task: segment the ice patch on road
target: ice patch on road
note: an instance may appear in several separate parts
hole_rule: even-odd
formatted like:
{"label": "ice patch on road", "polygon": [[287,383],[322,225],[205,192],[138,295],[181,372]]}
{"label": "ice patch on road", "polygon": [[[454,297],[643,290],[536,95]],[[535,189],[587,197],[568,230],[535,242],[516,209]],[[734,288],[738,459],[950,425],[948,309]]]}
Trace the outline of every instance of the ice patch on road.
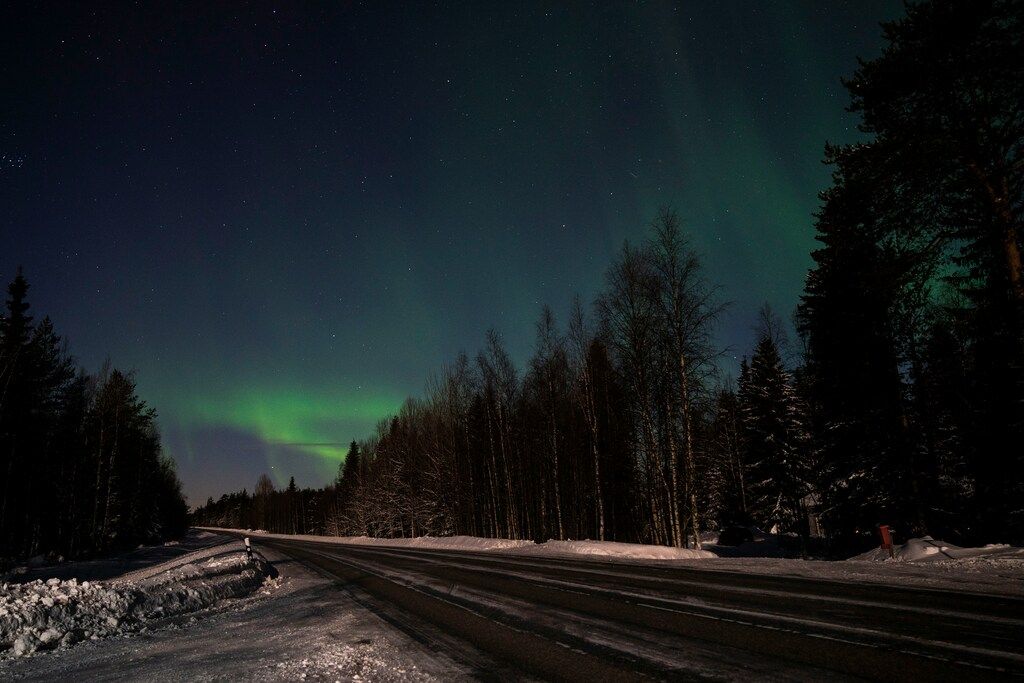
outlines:
{"label": "ice patch on road", "polygon": [[223,548],[204,550],[158,573],[148,570],[133,579],[107,583],[59,579],[39,580],[21,584],[0,584],[0,658],[26,656],[38,651],[66,647],[83,640],[93,640],[138,631],[159,620],[203,610],[225,599],[248,595],[261,587],[268,572],[268,566],[259,558],[251,562],[240,552],[228,555]]}

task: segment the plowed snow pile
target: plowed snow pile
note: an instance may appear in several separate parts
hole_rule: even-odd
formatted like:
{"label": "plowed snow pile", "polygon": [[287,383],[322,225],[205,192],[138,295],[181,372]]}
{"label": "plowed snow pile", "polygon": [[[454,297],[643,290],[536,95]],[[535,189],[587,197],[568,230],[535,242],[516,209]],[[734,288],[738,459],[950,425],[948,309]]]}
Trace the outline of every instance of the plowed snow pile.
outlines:
{"label": "plowed snow pile", "polygon": [[550,540],[542,544],[532,544],[515,549],[517,554],[546,555],[586,555],[595,557],[660,560],[684,560],[716,558],[716,554],[706,550],[604,541],[566,541]]}
{"label": "plowed snow pile", "polygon": [[[246,529],[246,533],[259,533],[268,538],[300,539],[324,543],[447,550],[482,552],[505,552],[511,554],[538,555],[585,555],[595,557],[635,559],[668,560],[717,558],[716,554],[710,551],[662,546],[592,540],[563,541],[551,540],[541,543],[525,540],[464,536],[439,537],[423,536],[408,538],[377,538],[364,536],[340,537],[270,534],[264,531],[254,532]],[[231,530],[213,529],[220,532]]]}
{"label": "plowed snow pile", "polygon": [[240,553],[221,553],[216,557],[199,557],[157,573],[135,577],[131,580],[106,583],[59,579],[39,580],[23,584],[0,584],[0,658],[25,656],[40,650],[69,646],[78,641],[120,635],[139,630],[158,620],[205,609],[224,599],[244,596],[258,589],[267,575],[267,563],[257,558],[250,562]]}
{"label": "plowed snow pile", "polygon": [[[360,536],[356,537],[331,537],[337,542],[358,545],[379,545],[391,547],[405,547],[447,550],[489,551],[516,549],[527,546],[534,545],[533,541],[465,536],[440,537],[424,536],[409,538],[390,539]],[[323,537],[307,537],[314,540],[323,540]]]}
{"label": "plowed snow pile", "polygon": [[906,544],[894,546],[892,559],[886,549],[878,548],[854,557],[849,561],[863,561],[886,562],[890,561],[919,563],[926,562],[969,564],[981,561],[1007,561],[1015,563],[1024,562],[1024,548],[1011,546],[1004,544],[992,544],[981,547],[960,547],[944,541],[936,540],[929,536],[907,540]]}

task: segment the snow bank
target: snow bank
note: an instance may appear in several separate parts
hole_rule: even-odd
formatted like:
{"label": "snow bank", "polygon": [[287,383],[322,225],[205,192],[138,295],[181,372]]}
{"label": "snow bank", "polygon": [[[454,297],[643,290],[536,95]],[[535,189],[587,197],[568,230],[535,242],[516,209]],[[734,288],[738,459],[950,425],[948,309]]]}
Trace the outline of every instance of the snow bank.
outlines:
{"label": "snow bank", "polygon": [[601,541],[564,541],[550,540],[542,544],[532,544],[515,549],[518,554],[584,555],[607,558],[658,560],[686,560],[716,558],[716,554],[710,551],[662,546]]}
{"label": "snow bank", "polygon": [[894,546],[892,559],[886,549],[878,548],[854,557],[847,561],[885,562],[889,561],[923,563],[921,562],[969,562],[979,560],[1016,560],[1024,562],[1024,548],[1014,547],[1004,544],[992,544],[981,547],[967,548],[957,546],[928,536],[908,540],[905,544]]}
{"label": "snow bank", "polygon": [[407,547],[449,550],[479,551],[483,552],[499,550],[509,550],[535,545],[533,541],[496,538],[490,538],[467,536],[438,537],[424,536],[409,538],[389,539],[361,536],[357,537],[337,537],[338,542],[362,545],[380,545],[398,547]]}
{"label": "snow bank", "polygon": [[608,558],[666,560],[687,560],[713,558],[717,557],[716,553],[705,550],[699,550],[650,545],[588,540],[562,541],[551,540],[538,544],[531,540],[523,540],[466,536],[437,537],[425,536],[410,538],[380,538],[361,536],[353,537],[269,534],[263,532],[268,538],[299,539],[324,543],[482,552],[502,552],[510,554],[539,555],[583,555]]}
{"label": "snow bank", "polygon": [[224,544],[232,540],[220,535],[218,544],[209,546],[156,564],[152,564],[111,578],[110,583],[115,584],[130,583],[146,583],[152,580],[163,582],[176,571],[190,565],[203,564],[203,560],[214,558],[211,562],[219,562],[226,557],[237,558],[241,550],[237,545],[233,551]]}
{"label": "snow bank", "polygon": [[155,575],[131,581],[106,584],[87,581],[52,579],[21,584],[0,584],[0,658],[25,656],[37,651],[69,646],[78,641],[120,635],[141,629],[155,620],[198,611],[211,606],[223,599],[243,596],[253,592],[263,583],[268,567],[260,558],[250,563],[241,553],[222,553],[214,557],[196,558]]}
{"label": "snow bank", "polygon": [[0,582],[23,583],[38,579],[60,578],[65,579],[75,578],[79,581],[107,581],[125,574],[178,559],[183,559],[197,551],[221,545],[231,540],[230,537],[206,531],[191,529],[181,539],[144,547],[116,555],[68,562],[63,561],[31,567],[27,566],[14,567],[8,574],[0,574]]}
{"label": "snow bank", "polygon": [[511,554],[546,555],[584,555],[609,558],[666,560],[688,560],[718,557],[715,553],[706,551],[662,546],[590,540],[568,541],[551,540],[538,544],[533,541],[465,536],[441,537],[426,536],[403,539],[383,539],[364,537],[343,537],[336,539],[342,543],[470,551],[502,551]]}

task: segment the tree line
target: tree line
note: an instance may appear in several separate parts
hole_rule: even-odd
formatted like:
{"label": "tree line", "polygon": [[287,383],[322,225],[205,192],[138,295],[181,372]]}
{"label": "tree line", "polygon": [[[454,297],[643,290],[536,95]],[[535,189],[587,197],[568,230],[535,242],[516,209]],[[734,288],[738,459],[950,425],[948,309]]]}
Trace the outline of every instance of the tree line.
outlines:
{"label": "tree line", "polygon": [[29,284],[20,270],[8,288],[5,310],[0,317],[0,564],[42,554],[72,558],[153,542],[182,534],[187,527],[188,512],[172,460],[162,455],[155,411],[138,397],[132,374],[105,366],[97,375],[79,370],[48,316],[36,323],[27,300]]}
{"label": "tree line", "polygon": [[806,377],[827,525],[844,536],[883,520],[893,520],[907,529],[941,534],[952,540],[1024,540],[1024,288],[1021,265],[1024,122],[1024,4],[1014,0],[946,1],[908,4],[906,17],[883,27],[888,45],[880,58],[862,63],[847,84],[867,142],[826,148],[826,160],[833,168],[833,185],[824,193],[817,219],[818,247],[797,318],[806,346]]}
{"label": "tree line", "polygon": [[366,440],[352,445],[333,485],[314,491],[246,491],[209,502],[194,513],[198,522],[317,533],[398,536],[465,534],[517,538],[583,538],[698,546],[703,531],[737,523],[805,538],[819,524],[836,555],[870,544],[878,524],[892,524],[902,536],[931,533],[955,542],[1024,541],[1024,287],[1021,252],[1024,6],[1012,0],[934,1],[907,5],[905,17],[883,26],[887,46],[879,58],[863,62],[846,84],[865,139],[857,144],[825,147],[833,175],[815,219],[818,246],[794,320],[798,344],[793,349],[781,321],[765,310],[758,340],[734,382],[722,376],[713,328],[723,309],[674,211],[663,210],[643,244],[625,244],[607,272],[603,291],[590,308],[576,300],[562,328],[547,307],[537,321],[535,350],[525,369],[517,368],[494,330],[476,357],[460,356]]}
{"label": "tree line", "polygon": [[738,395],[719,381],[711,328],[722,309],[703,277],[698,257],[685,240],[678,214],[666,209],[655,221],[649,242],[625,246],[608,272],[606,290],[589,312],[577,299],[565,329],[559,327],[550,308],[544,307],[537,322],[535,350],[524,373],[517,370],[496,331],[488,332],[486,345],[472,360],[463,353],[440,372],[423,397],[408,399],[397,415],[381,422],[374,437],[352,445],[333,484],[321,490],[276,490],[264,475],[251,496],[245,491],[210,501],[194,513],[196,523],[257,528],[288,533],[388,536],[464,534],[541,540],[583,538],[689,546],[699,546],[702,532],[726,524],[757,524],[774,531],[806,533],[810,446],[802,404],[779,350],[782,324],[766,309],[759,344],[740,379]]}

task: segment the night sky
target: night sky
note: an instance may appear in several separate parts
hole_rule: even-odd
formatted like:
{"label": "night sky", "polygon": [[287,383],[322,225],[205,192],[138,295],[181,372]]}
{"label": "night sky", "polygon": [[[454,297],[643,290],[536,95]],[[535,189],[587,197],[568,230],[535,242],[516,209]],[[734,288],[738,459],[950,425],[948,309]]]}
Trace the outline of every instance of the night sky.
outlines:
{"label": "night sky", "polygon": [[766,300],[787,317],[796,305],[813,246],[812,215],[829,173],[820,162],[824,141],[849,142],[858,137],[839,79],[882,48],[878,22],[901,14],[900,2],[609,3],[603,10],[581,3],[354,4],[315,11],[295,4],[171,3],[160,9],[0,8],[0,231],[0,276],[6,284],[23,265],[35,314],[50,314],[81,364],[95,371],[108,356],[117,367],[137,370],[140,394],[159,411],[166,451],[176,459],[191,503],[253,484],[263,470],[279,481],[319,486],[333,476],[349,440],[362,437],[462,349],[475,354],[488,327],[499,329],[520,364],[532,350],[535,318],[546,301],[563,320],[574,292],[592,300],[622,240],[641,240],[659,205],[678,208],[724,300],[733,302],[717,336],[732,358],[749,351],[758,307]]}

